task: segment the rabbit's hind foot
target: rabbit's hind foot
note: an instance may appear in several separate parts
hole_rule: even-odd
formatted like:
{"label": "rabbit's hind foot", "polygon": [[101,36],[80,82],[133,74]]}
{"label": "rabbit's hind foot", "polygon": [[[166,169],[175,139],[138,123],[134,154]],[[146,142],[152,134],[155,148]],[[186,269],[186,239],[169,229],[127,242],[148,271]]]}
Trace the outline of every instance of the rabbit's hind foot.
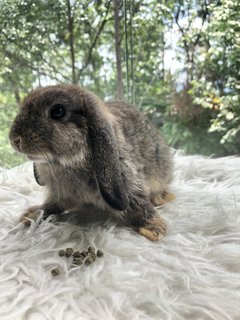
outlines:
{"label": "rabbit's hind foot", "polygon": [[165,204],[166,203],[176,199],[176,196],[174,194],[166,192],[165,190],[164,192],[163,192],[159,194],[157,194],[151,198],[151,201],[154,206],[160,206]]}
{"label": "rabbit's hind foot", "polygon": [[138,232],[143,236],[152,241],[155,241],[162,240],[164,236],[166,233],[166,225],[162,218],[156,216],[152,218],[148,220],[147,220],[144,226],[138,228]]}

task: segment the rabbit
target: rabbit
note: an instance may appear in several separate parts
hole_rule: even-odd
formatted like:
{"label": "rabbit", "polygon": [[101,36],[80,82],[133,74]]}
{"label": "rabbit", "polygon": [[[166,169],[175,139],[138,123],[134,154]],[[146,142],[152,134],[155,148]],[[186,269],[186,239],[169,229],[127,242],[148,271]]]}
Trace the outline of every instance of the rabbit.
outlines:
{"label": "rabbit", "polygon": [[172,178],[173,162],[170,148],[165,144],[158,131],[150,122],[145,115],[132,106],[122,101],[103,102],[97,95],[77,85],[70,85],[60,84],[33,89],[24,100],[19,113],[12,124],[9,135],[11,144],[17,151],[26,155],[28,159],[33,161],[35,178],[38,183],[46,188],[46,200],[42,206],[31,208],[22,216],[21,221],[27,224],[30,219],[38,217],[39,210],[43,210],[45,218],[53,214],[59,214],[70,211],[81,210],[81,205],[92,205],[124,225],[132,228],[147,238],[153,241],[162,239],[166,232],[166,225],[153,206],[161,205],[175,197],[167,191]]}

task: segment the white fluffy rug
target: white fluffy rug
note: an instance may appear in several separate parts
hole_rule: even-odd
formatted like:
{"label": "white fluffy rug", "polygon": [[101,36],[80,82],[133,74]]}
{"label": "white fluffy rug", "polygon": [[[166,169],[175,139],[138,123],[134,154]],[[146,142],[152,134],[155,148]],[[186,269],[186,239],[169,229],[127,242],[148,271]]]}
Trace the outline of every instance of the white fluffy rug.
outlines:
{"label": "white fluffy rug", "polygon": [[[177,199],[160,210],[168,225],[168,234],[162,242],[153,243],[130,230],[117,227],[110,223],[78,226],[63,222],[55,225],[46,220],[39,226],[35,223],[28,229],[24,229],[18,222],[20,215],[28,206],[41,203],[43,196],[42,188],[34,182],[31,162],[0,174],[0,319],[37,319],[60,319],[106,320],[110,319],[129,320],[141,319],[176,320],[180,319],[201,320],[212,319],[221,320],[240,319],[240,158],[234,157],[211,159],[198,156],[184,156],[178,153],[175,157],[175,178],[170,189],[176,194]],[[57,251],[61,248],[70,247],[84,249],[91,245],[102,249],[105,255],[90,266],[71,269],[69,260],[58,257]],[[58,265],[61,272],[60,276],[52,278],[50,270]]]}

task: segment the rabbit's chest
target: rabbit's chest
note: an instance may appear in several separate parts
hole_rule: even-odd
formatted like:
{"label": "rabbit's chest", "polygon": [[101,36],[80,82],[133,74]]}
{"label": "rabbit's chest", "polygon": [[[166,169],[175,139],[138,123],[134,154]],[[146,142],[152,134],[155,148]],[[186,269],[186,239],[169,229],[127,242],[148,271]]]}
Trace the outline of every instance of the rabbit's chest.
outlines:
{"label": "rabbit's chest", "polygon": [[95,204],[102,207],[101,203],[102,201],[102,197],[99,191],[97,183],[95,178],[93,174],[82,174],[81,176],[78,174],[71,175],[62,173],[58,178],[57,182],[55,177],[51,179],[50,184],[52,190],[56,195],[56,196],[64,201],[70,203],[75,206],[80,205],[84,203],[88,203]]}

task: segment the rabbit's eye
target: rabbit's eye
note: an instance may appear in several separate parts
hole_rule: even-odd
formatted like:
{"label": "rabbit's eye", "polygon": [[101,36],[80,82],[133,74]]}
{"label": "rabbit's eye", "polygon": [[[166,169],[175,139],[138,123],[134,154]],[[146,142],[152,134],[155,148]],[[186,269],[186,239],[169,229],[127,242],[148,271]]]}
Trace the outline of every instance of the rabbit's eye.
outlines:
{"label": "rabbit's eye", "polygon": [[63,118],[65,116],[66,112],[64,106],[60,104],[56,104],[58,105],[54,105],[53,108],[52,108],[50,113],[50,117],[55,120],[59,120]]}

